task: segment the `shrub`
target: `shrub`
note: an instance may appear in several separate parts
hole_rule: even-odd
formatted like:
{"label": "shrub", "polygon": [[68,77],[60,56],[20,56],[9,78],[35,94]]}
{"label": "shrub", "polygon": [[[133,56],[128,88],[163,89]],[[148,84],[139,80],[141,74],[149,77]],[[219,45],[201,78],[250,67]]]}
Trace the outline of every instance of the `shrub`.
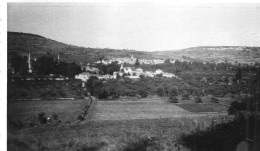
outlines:
{"label": "shrub", "polygon": [[202,100],[200,96],[198,96],[194,99],[196,99],[195,102],[196,103],[202,103]]}
{"label": "shrub", "polygon": [[58,119],[58,115],[57,114],[53,114],[52,117],[55,121],[56,120]]}
{"label": "shrub", "polygon": [[173,103],[178,103],[178,98],[175,96],[170,96],[169,99],[170,102]]}
{"label": "shrub", "polygon": [[170,90],[169,95],[171,97],[177,96],[178,94],[178,89],[176,87],[172,87]]}
{"label": "shrub", "polygon": [[38,115],[38,118],[41,124],[47,124],[47,117],[46,119],[45,114],[46,113],[42,112]]}
{"label": "shrub", "polygon": [[184,91],[183,96],[182,94],[182,99],[185,100],[189,100],[190,99],[189,95],[187,91]]}
{"label": "shrub", "polygon": [[157,90],[157,95],[161,97],[164,95],[164,91],[162,87],[158,87]]}
{"label": "shrub", "polygon": [[148,96],[147,91],[144,89],[140,89],[138,92],[139,95],[143,98]]}

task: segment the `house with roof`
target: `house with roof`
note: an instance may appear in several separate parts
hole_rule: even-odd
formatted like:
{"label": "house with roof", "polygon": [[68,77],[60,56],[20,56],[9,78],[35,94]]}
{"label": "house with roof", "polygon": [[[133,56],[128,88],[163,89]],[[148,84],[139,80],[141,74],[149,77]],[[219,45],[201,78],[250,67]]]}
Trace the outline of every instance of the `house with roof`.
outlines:
{"label": "house with roof", "polygon": [[163,71],[161,69],[157,69],[155,72],[156,75],[161,74],[163,74]]}
{"label": "house with roof", "polygon": [[79,79],[83,81],[87,81],[91,75],[87,72],[82,72],[84,73],[81,73],[77,75],[75,75],[75,79]]}
{"label": "house with roof", "polygon": [[133,72],[134,68],[129,67],[125,67],[124,69],[124,73],[128,74],[133,75]]}

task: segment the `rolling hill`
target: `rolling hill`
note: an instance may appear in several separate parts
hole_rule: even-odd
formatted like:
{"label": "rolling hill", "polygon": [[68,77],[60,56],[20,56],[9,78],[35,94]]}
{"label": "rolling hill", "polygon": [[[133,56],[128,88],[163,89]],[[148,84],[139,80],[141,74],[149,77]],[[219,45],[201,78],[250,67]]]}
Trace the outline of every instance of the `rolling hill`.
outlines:
{"label": "rolling hill", "polygon": [[37,35],[26,33],[8,32],[8,54],[10,57],[13,53],[17,53],[23,55],[28,55],[29,50],[33,59],[42,55],[50,55],[56,58],[58,53],[60,54],[60,60],[68,62],[76,62],[80,64],[86,64],[93,61],[97,60],[97,54],[106,56],[107,58],[118,57],[129,57],[133,54],[135,58],[156,59],[168,59],[166,58],[175,59],[181,59],[184,55],[188,59],[192,60],[201,61],[219,62],[223,61],[234,62],[236,61],[242,63],[251,63],[260,62],[260,47],[252,47],[230,46],[208,46],[194,47],[185,49],[164,51],[148,52],[129,50],[108,49],[94,48],[87,48],[75,46],[63,43],[53,40]]}
{"label": "rolling hill", "polygon": [[231,46],[203,46],[199,47],[195,47],[173,51],[165,51],[153,52],[155,58],[155,56],[163,58],[167,57],[180,59],[183,56],[192,60],[196,60],[214,62],[219,62],[223,61],[234,62],[236,61],[240,63],[251,63],[260,62],[260,47],[251,47]]}
{"label": "rolling hill", "polygon": [[106,56],[107,58],[116,57],[129,57],[133,54],[134,56],[138,58],[142,58],[151,59],[152,55],[149,53],[140,51],[128,50],[105,49],[93,48],[87,48],[75,46],[59,42],[37,35],[25,33],[9,32],[8,33],[8,55],[12,55],[12,53],[17,53],[21,55],[26,55],[27,57],[29,50],[31,53],[32,58],[36,58],[43,55],[50,55],[56,58],[58,53],[59,53],[60,57],[60,60],[68,62],[76,62],[80,64],[87,64],[87,63],[95,61],[97,58],[97,54]]}

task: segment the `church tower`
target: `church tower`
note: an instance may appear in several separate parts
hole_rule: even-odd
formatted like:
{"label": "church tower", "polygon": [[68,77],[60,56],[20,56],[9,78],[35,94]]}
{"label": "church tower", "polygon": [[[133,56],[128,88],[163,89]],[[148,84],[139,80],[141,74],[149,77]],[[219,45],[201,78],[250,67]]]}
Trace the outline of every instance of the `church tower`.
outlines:
{"label": "church tower", "polygon": [[30,52],[29,50],[28,63],[28,72],[31,73],[32,73],[31,64],[31,57]]}
{"label": "church tower", "polygon": [[58,64],[60,61],[60,57],[58,52],[58,56],[57,60]]}
{"label": "church tower", "polygon": [[133,54],[132,53],[131,60],[134,60]]}
{"label": "church tower", "polygon": [[124,63],[123,61],[121,64],[120,71],[124,69],[123,65]]}

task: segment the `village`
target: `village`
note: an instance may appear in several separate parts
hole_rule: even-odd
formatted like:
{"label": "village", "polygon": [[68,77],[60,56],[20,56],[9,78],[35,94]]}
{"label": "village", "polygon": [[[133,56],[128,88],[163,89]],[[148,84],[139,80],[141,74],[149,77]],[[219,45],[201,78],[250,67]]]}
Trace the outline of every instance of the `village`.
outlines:
{"label": "village", "polygon": [[[104,75],[98,74],[99,73],[99,69],[94,67],[90,67],[89,63],[87,66],[82,67],[83,69],[84,67],[86,72],[85,72],[75,75],[75,79],[81,79],[82,81],[86,81],[88,80],[90,76],[95,76],[99,78],[100,79],[116,79],[120,77],[128,77],[131,79],[139,80],[140,76],[149,77],[161,76],[169,78],[173,78],[172,77],[179,79],[178,78],[175,74],[171,73],[164,72],[163,70],[159,69],[158,68],[155,72],[149,71],[142,71],[144,70],[140,67],[124,67],[124,64],[135,64],[136,60],[138,60],[138,59],[133,57],[133,54],[131,58],[121,58],[110,60],[105,61],[105,60],[94,62],[97,64],[99,63],[107,65],[112,63],[113,62],[118,62],[118,64],[121,64],[119,71],[115,71],[112,76],[108,74]],[[164,63],[164,60],[149,60],[149,61],[154,63],[157,64]],[[148,60],[140,60],[140,63],[148,62]]]}

